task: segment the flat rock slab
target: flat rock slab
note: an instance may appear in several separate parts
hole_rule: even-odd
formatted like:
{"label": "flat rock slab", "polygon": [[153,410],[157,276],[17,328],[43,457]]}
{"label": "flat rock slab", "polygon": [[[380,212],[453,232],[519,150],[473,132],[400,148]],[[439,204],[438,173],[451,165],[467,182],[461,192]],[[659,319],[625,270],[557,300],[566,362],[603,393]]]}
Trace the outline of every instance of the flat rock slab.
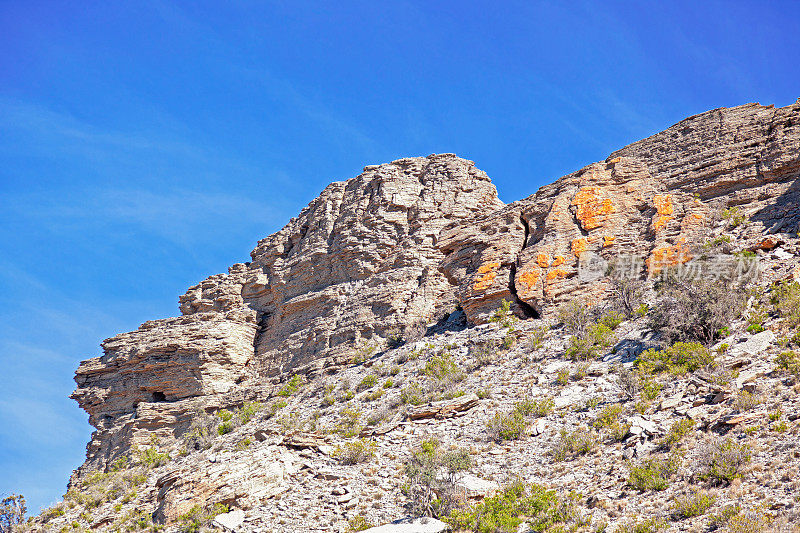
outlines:
{"label": "flat rock slab", "polygon": [[221,528],[225,531],[235,531],[244,522],[245,514],[241,509],[235,509],[233,511],[216,516],[212,521],[212,525]]}
{"label": "flat rock slab", "polygon": [[449,526],[445,523],[436,519],[427,517],[399,520],[392,523],[363,530],[366,533],[438,533],[450,530]]}
{"label": "flat rock slab", "polygon": [[472,393],[450,400],[434,402],[409,409],[408,416],[411,420],[415,420],[427,418],[444,418],[453,416],[457,413],[465,411],[473,407],[478,404],[479,400],[476,394]]}
{"label": "flat rock slab", "polygon": [[767,330],[759,333],[753,336],[743,343],[733,347],[731,352],[738,353],[746,353],[752,355],[756,355],[764,350],[775,341],[776,337],[772,331]]}

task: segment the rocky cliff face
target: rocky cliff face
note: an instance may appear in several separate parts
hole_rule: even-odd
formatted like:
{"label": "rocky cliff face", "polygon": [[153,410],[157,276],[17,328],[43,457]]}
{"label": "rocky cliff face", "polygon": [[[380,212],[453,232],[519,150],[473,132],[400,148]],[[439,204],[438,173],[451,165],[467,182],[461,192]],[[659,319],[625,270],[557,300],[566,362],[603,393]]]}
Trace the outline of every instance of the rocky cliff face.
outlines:
{"label": "rocky cliff face", "polygon": [[[103,342],[104,356],[82,362],[76,374],[77,390],[72,394],[97,430],[87,448],[87,462],[73,475],[73,486],[93,470],[104,470],[135,445],[144,446],[156,436],[164,444],[184,434],[199,410],[214,411],[272,397],[290,375],[303,374],[309,379],[337,372],[355,357],[363,359],[405,340],[449,328],[483,324],[505,298],[517,316],[534,321],[548,318],[562,303],[575,299],[595,303],[605,298],[608,280],[604,272],[609,263],[643,278],[698,255],[726,208],[738,207],[751,222],[735,230],[740,241],[761,255],[797,238],[800,211],[800,100],[793,105],[777,109],[754,104],[712,111],[686,119],[663,132],[633,144],[544,187],[526,199],[504,206],[486,174],[469,161],[447,154],[405,159],[367,168],[349,181],[333,183],[282,229],[257,243],[250,260],[192,286],[180,299],[181,317],[157,320]],[[219,487],[194,470],[159,484],[161,517],[168,520],[181,508],[175,494],[257,490],[219,471]],[[800,276],[796,261],[767,261],[767,277]]]}

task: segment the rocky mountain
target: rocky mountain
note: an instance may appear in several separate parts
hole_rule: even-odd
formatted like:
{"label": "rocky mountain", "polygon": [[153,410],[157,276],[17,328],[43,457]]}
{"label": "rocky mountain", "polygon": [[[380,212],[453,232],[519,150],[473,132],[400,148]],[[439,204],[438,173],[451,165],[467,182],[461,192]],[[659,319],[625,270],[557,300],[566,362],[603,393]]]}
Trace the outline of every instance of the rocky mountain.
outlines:
{"label": "rocky mountain", "polygon": [[[797,518],[797,372],[789,355],[779,370],[772,361],[800,338],[790,339],[793,281],[800,281],[800,103],[781,108],[751,104],[696,115],[547,185],[528,198],[504,206],[488,176],[470,161],[445,153],[366,167],[360,176],[330,185],[283,229],[259,241],[248,261],[190,287],[179,299],[181,316],[153,321],[102,342],[103,356],[80,363],[73,395],[95,428],[85,462],[73,475],[64,502],[42,513],[25,527],[38,531],[133,530],[198,531],[206,527],[239,531],[342,531],[421,514],[436,515],[454,527],[496,530],[456,518],[516,479],[554,490],[561,514],[537,530],[530,509],[518,512],[535,531],[561,523],[570,530],[652,531],[632,525],[637,519],[684,532],[750,522],[758,527],[783,527]],[[722,264],[758,270],[730,321],[694,346],[691,356],[652,371],[647,358],[678,353],[666,325],[657,326],[665,297],[658,275]],[[687,467],[712,440],[752,445],[745,477],[708,478]],[[674,501],[696,495],[701,488],[713,512],[675,518]],[[436,471],[426,487],[436,505],[421,508],[414,460]],[[426,523],[385,526],[374,531],[439,531],[445,524],[432,519]],[[667,487],[637,486],[633,472],[646,467],[663,478]],[[463,456],[458,470],[429,464],[458,449]],[[665,445],[678,422],[688,427],[686,440]],[[440,507],[455,486],[460,497],[453,513]],[[681,451],[681,467],[666,466],[670,448]],[[516,421],[522,430],[505,432],[505,416]],[[702,369],[685,362],[706,353]],[[752,407],[741,408],[745,392],[754,398]],[[635,295],[637,310],[619,303]],[[596,440],[575,444],[583,434]]]}

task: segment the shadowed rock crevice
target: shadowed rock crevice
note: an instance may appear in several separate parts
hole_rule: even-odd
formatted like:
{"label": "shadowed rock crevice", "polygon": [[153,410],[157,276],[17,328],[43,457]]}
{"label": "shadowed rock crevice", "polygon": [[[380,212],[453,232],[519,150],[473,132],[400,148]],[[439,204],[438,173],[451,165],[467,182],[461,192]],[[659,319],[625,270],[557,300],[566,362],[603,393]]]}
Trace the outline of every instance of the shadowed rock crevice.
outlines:
{"label": "shadowed rock crevice", "polygon": [[[533,307],[518,296],[516,287],[517,259],[510,264],[510,272],[508,289],[514,299],[513,303],[521,312],[522,318],[529,319],[536,319],[540,318],[540,313]],[[527,247],[530,236],[530,230],[529,223],[521,212],[519,219],[524,228],[524,235],[521,248],[520,253]],[[517,258],[520,257],[518,253]]]}

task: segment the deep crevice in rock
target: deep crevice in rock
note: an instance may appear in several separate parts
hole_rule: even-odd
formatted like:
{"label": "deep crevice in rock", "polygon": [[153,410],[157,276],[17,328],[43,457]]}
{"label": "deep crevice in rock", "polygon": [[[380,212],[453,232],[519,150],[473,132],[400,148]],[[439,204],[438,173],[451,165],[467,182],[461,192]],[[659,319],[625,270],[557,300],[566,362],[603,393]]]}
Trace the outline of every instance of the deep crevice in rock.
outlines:
{"label": "deep crevice in rock", "polygon": [[515,260],[511,263],[510,268],[509,290],[514,299],[514,301],[523,313],[525,319],[537,319],[541,317],[538,311],[519,297],[516,288],[515,282],[517,265],[516,263],[520,253],[526,248],[530,234],[529,224],[521,212],[520,214],[520,221],[524,228],[524,240]]}

